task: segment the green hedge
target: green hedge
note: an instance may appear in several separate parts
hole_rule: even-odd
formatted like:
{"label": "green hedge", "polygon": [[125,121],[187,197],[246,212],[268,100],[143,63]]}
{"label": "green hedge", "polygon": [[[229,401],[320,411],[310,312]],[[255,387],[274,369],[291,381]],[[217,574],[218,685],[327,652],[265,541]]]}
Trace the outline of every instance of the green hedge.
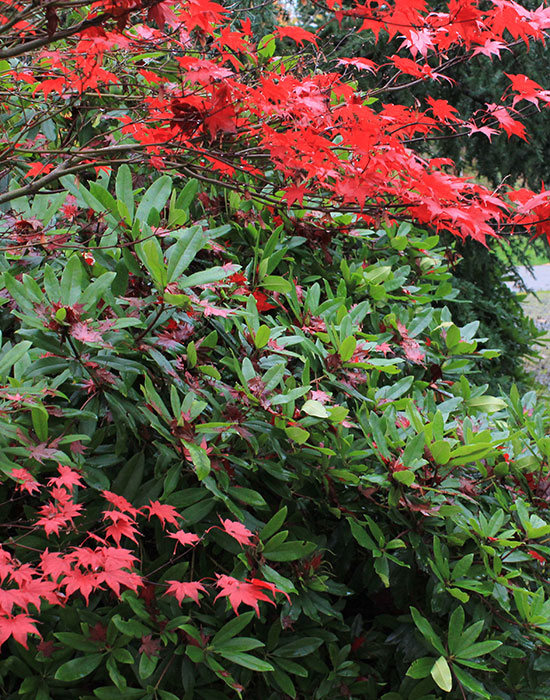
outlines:
{"label": "green hedge", "polygon": [[477,322],[458,327],[446,306],[457,295],[439,240],[406,224],[365,231],[350,216],[285,218],[231,194],[226,200],[190,181],[181,186],[165,175],[135,194],[129,169],[122,166],[111,184],[104,175],[87,188],[65,177],[66,192],[19,201],[3,233],[0,386],[0,518],[5,536],[0,558],[1,693],[3,698],[205,699],[236,697],[416,700],[483,697],[516,700],[550,697],[550,600],[545,568],[549,550],[548,410],[532,393],[495,397],[468,377],[482,362],[499,354],[476,337]]}

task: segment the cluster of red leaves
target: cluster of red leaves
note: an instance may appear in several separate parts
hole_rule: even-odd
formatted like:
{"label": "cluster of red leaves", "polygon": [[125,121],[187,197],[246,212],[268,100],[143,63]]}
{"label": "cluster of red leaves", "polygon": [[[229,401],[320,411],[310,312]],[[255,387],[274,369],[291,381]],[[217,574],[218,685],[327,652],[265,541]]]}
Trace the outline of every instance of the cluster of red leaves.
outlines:
{"label": "cluster of red leaves", "polygon": [[[139,72],[140,114],[129,112],[119,117],[123,133],[136,141],[157,167],[183,160],[192,152],[194,167],[214,173],[222,183],[233,179],[236,172],[262,178],[267,157],[279,180],[283,199],[289,207],[307,197],[336,209],[353,211],[371,225],[398,212],[424,225],[482,241],[499,230],[534,224],[545,214],[528,193],[515,211],[513,200],[453,173],[451,160],[421,156],[412,143],[443,135],[460,136],[504,134],[526,139],[520,113],[525,103],[541,108],[550,104],[550,92],[523,74],[507,74],[510,84],[498,103],[490,103],[465,119],[446,100],[429,98],[414,108],[383,101],[384,91],[410,87],[421,81],[453,81],[449,74],[456,54],[463,61],[479,56],[494,60],[515,42],[543,41],[550,24],[550,9],[542,5],[532,11],[511,0],[483,4],[474,0],[451,0],[436,11],[423,1],[362,2],[347,10],[334,0],[326,4],[338,20],[357,20],[357,32],[372,32],[379,42],[382,36],[401,40],[397,53],[388,57],[383,70],[392,74],[361,93],[350,79],[358,71],[377,81],[381,66],[363,57],[338,58],[331,72],[309,74],[301,68],[294,74],[276,58],[259,57],[249,21],[242,21],[218,3],[193,0],[153,3],[130,0],[121,3],[99,0],[91,5],[89,19],[104,11],[106,20],[79,32],[62,50],[47,50],[48,68],[30,65],[23,71],[12,71],[15,86],[22,83],[47,97],[105,91],[137,76],[109,70],[109,53],[121,49],[138,55],[144,42],[175,54],[179,76],[168,79],[154,63]],[[276,38],[318,51],[316,35],[298,27],[285,26],[275,29]],[[45,149],[28,150],[28,177],[42,178],[57,162],[53,153],[48,163],[32,160]],[[22,42],[34,27],[24,22],[17,27]],[[249,64],[261,66],[257,79],[251,79]],[[269,303],[261,297],[258,302],[266,310]]]}
{"label": "cluster of red leaves", "polygon": [[[167,536],[183,547],[195,546],[203,539],[196,534],[180,529],[182,517],[173,506],[155,501],[137,509],[125,497],[103,490],[102,495],[109,505],[102,513],[104,528],[100,534],[85,532],[82,543],[67,550],[56,551],[44,550],[36,563],[22,563],[6,548],[0,548],[0,645],[11,636],[26,647],[28,634],[40,634],[35,625],[38,620],[28,614],[32,607],[38,614],[43,603],[63,606],[72,595],[80,594],[89,605],[90,596],[95,592],[109,590],[118,598],[123,590],[137,591],[147,581],[134,569],[139,559],[131,550],[120,546],[124,536],[136,544],[141,533],[137,518],[156,519]],[[77,531],[74,518],[84,514],[82,505],[77,502],[78,495],[85,487],[80,473],[67,465],[59,465],[57,475],[49,479],[44,487],[52,499],[38,508],[34,529],[43,529],[47,536],[56,536],[65,531]],[[265,594],[265,590],[273,596],[281,590],[271,583],[255,579],[242,582],[230,576],[217,574],[216,587],[221,590],[216,597],[227,597],[236,613],[241,604],[249,605],[259,614],[258,601],[275,602]],[[175,596],[179,604],[187,597],[199,604],[199,592],[207,593],[207,589],[201,581],[170,581],[164,594]],[[221,526],[215,526],[244,546],[254,546],[254,534],[241,523],[220,517]],[[25,468],[14,469],[11,475],[17,483],[16,489],[33,495],[44,488]],[[85,542],[90,539],[95,540],[96,546],[86,546]],[[175,530],[169,531],[167,526],[174,526]]]}

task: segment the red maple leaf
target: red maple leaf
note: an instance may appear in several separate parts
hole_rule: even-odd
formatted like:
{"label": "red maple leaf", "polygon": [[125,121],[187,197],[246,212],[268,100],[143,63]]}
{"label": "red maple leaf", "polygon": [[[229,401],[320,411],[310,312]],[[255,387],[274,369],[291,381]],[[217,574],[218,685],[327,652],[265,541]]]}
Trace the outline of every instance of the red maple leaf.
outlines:
{"label": "red maple leaf", "polygon": [[216,574],[217,578],[216,586],[221,589],[216,598],[223,597],[227,597],[234,611],[238,616],[238,609],[241,604],[248,605],[253,608],[259,618],[259,610],[258,601],[265,601],[275,606],[274,600],[266,595],[264,591],[269,591],[274,597],[276,592],[283,593],[288,598],[290,597],[274,585],[268,582],[255,579],[248,579],[245,581],[241,581],[231,576]]}
{"label": "red maple leaf", "polygon": [[442,99],[435,99],[428,95],[427,102],[429,103],[433,116],[440,121],[447,121],[454,122],[461,121],[454,114],[458,114],[458,110],[447,102],[449,101]]}
{"label": "red maple leaf", "polygon": [[58,552],[50,552],[47,547],[44,552],[40,554],[40,568],[45,576],[50,576],[55,581],[66,574],[71,571],[71,567],[70,563],[62,553]]}
{"label": "red maple leaf", "polygon": [[241,523],[236,521],[225,520],[219,517],[225,532],[236,540],[242,545],[252,545],[251,537],[253,537],[253,533]]}
{"label": "red maple leaf", "polygon": [[508,136],[515,135],[526,141],[527,140],[524,125],[511,117],[509,111],[504,107],[494,104],[488,104],[487,106],[490,114],[495,117]]}
{"label": "red maple leaf", "polygon": [[285,188],[284,193],[284,198],[287,202],[287,207],[290,208],[297,201],[301,207],[303,200],[304,196],[312,192],[304,185],[292,185]]}
{"label": "red maple leaf", "polygon": [[[184,547],[189,545],[193,546],[200,541],[200,537],[193,533],[182,531],[184,530],[179,530],[175,532],[167,534],[169,537],[174,539]],[[174,552],[177,546],[176,543],[174,550]]]}
{"label": "red maple leaf", "polygon": [[511,89],[519,94],[513,97],[512,106],[515,107],[516,103],[523,100],[530,102],[538,108],[540,99],[548,103],[550,92],[544,91],[540,85],[523,74],[512,74],[504,73],[512,82]]}
{"label": "red maple leaf", "polygon": [[134,572],[130,572],[115,566],[109,567],[106,565],[105,571],[98,574],[98,579],[100,583],[103,582],[114,592],[117,597],[120,597],[120,587],[122,586],[136,592],[143,584],[141,577]]}
{"label": "red maple leaf", "polygon": [[184,598],[190,598],[200,606],[199,597],[199,592],[206,592],[206,590],[202,583],[198,581],[190,582],[181,582],[173,580],[166,581],[166,583],[170,584],[164,595],[174,595],[180,606]]}
{"label": "red maple leaf", "polygon": [[133,516],[137,515],[139,511],[130,504],[124,497],[109,491],[105,490],[101,492],[103,497],[116,508],[121,511],[129,513]]}
{"label": "red maple leaf", "polygon": [[14,478],[21,481],[17,485],[17,490],[26,491],[32,495],[36,491],[40,490],[41,486],[34,478],[30,472],[23,468],[12,469],[11,476]]}
{"label": "red maple leaf", "polygon": [[[56,585],[51,581],[38,578],[31,578],[20,583],[19,594],[19,600],[18,605],[27,611],[29,605],[32,605],[39,610],[42,599],[53,605],[59,603],[59,598],[56,592]],[[16,580],[16,574],[12,577]]]}
{"label": "red maple leaf", "polygon": [[27,639],[29,634],[35,634],[41,637],[34,623],[37,621],[27,615],[22,613],[14,616],[8,615],[0,617],[0,647],[11,635],[15,641],[23,645],[26,649],[28,648]]}
{"label": "red maple leaf", "polygon": [[317,46],[316,36],[312,33],[297,26],[287,26],[283,27],[277,27],[276,32],[280,38],[289,37],[301,46],[305,40]]}
{"label": "red maple leaf", "polygon": [[112,537],[118,546],[123,535],[138,543],[135,535],[139,533],[135,525],[134,519],[129,514],[112,510],[114,511],[104,511],[103,515],[103,519],[110,519],[113,523],[106,528],[106,537]]}
{"label": "red maple leaf", "polygon": [[74,486],[83,486],[82,477],[80,473],[65,465],[60,464],[58,467],[59,476],[50,478],[48,481],[48,486],[64,487],[71,491]]}
{"label": "red maple leaf", "polygon": [[[69,500],[61,500],[61,493],[57,493],[54,489],[53,494],[57,499],[57,502],[51,501],[40,508],[38,512],[41,516],[35,523],[43,528],[47,536],[53,533],[57,535],[61,529],[66,528],[73,525],[73,518],[80,514],[82,506]],[[62,488],[57,490],[67,495],[67,492]]]}
{"label": "red maple leaf", "polygon": [[150,501],[151,506],[144,506],[144,509],[150,510],[149,511],[148,519],[151,519],[151,516],[155,515],[161,522],[162,527],[164,528],[166,522],[178,526],[178,521],[181,517],[173,506],[166,504],[162,504],[158,501]]}
{"label": "red maple leaf", "polygon": [[54,168],[54,164],[43,164],[39,162],[34,162],[36,163],[28,164],[32,166],[31,167],[24,176],[26,178],[33,178],[41,174],[46,174]]}
{"label": "red maple leaf", "polygon": [[76,592],[81,593],[85,600],[87,606],[89,603],[89,597],[92,592],[99,588],[99,578],[97,574],[92,572],[84,572],[79,568],[75,568],[66,574],[62,584],[65,588],[65,593],[67,597]]}
{"label": "red maple leaf", "polygon": [[352,57],[348,58],[341,58],[336,62],[341,65],[352,65],[352,66],[362,70],[366,70],[372,73],[376,73],[378,66],[372,61],[368,59],[360,57]]}
{"label": "red maple leaf", "polygon": [[215,93],[211,102],[208,108],[208,112],[204,119],[204,122],[210,133],[213,140],[219,132],[226,133],[236,133],[235,112],[229,87],[223,83]]}

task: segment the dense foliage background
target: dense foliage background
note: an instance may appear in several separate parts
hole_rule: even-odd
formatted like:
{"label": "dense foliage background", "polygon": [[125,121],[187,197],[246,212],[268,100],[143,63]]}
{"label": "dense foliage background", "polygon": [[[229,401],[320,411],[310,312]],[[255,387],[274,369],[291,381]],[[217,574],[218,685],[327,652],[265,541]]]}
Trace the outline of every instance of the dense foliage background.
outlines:
{"label": "dense foliage background", "polygon": [[[492,106],[482,113],[434,118],[444,77],[475,59],[497,62],[499,52],[542,39],[550,20],[544,6],[528,11],[508,1],[483,10],[472,2],[429,8],[328,3],[313,14],[309,31],[287,24],[268,26],[269,12],[204,3],[125,3],[6,6],[0,31],[3,190],[0,229],[0,522],[4,535],[0,555],[0,692],[7,699],[217,700],[221,698],[419,700],[478,698],[521,700],[550,698],[550,592],[547,580],[550,416],[518,365],[538,333],[522,319],[513,295],[502,296],[498,270],[471,266],[484,259],[454,241],[457,236],[482,240],[496,232],[546,232],[547,191],[497,193],[458,174],[433,144],[442,131],[455,143],[470,135],[520,138],[521,102],[544,107],[550,99],[541,86],[506,89],[498,126]],[[377,36],[377,22],[385,28],[375,54],[332,54],[319,43],[334,30]],[[357,36],[333,42],[338,51]],[[432,106],[411,106],[412,95]]]}

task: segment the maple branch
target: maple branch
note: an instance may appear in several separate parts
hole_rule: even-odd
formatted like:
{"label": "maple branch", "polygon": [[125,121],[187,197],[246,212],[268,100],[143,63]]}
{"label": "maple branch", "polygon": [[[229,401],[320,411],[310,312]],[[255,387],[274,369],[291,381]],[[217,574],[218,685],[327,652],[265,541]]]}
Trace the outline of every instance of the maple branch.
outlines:
{"label": "maple branch", "polygon": [[[108,11],[93,18],[84,20],[78,24],[56,32],[48,36],[17,44],[14,47],[0,51],[0,60],[11,58],[23,55],[29,52],[42,47],[59,40],[67,38],[93,27],[99,26],[109,19],[113,19],[113,14]],[[164,0],[144,0],[140,6],[132,8],[131,12],[140,11],[155,6]]]}
{"label": "maple branch", "polygon": [[78,24],[55,33],[50,36],[41,37],[15,46],[11,48],[0,51],[0,60],[11,58],[23,55],[29,52],[47,45],[61,39],[67,38],[85,30],[102,24],[106,20],[112,18],[111,13],[105,13],[91,19],[84,20]]}
{"label": "maple branch", "polygon": [[[10,201],[19,197],[35,194],[46,185],[56,180],[62,175],[77,173],[92,167],[89,163],[71,166],[72,159],[56,168],[48,174],[28,185],[12,190],[0,194],[0,205]],[[111,161],[101,162],[97,161],[93,165],[109,164]]]}

